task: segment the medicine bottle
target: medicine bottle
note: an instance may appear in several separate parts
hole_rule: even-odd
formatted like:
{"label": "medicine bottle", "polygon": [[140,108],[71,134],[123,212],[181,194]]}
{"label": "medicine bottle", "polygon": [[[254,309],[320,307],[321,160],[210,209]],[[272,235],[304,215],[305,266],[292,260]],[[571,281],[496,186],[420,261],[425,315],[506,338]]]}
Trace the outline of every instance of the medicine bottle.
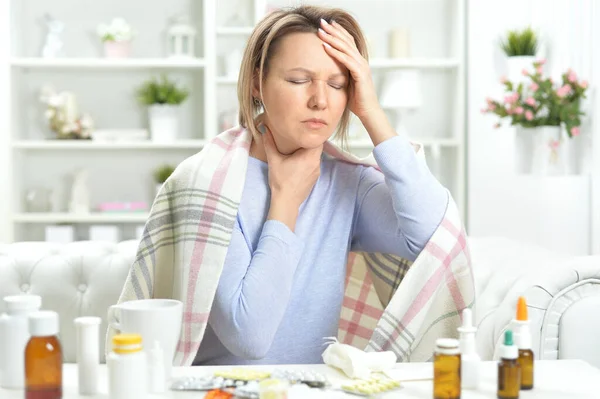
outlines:
{"label": "medicine bottle", "polygon": [[521,381],[521,373],[520,366],[518,362],[518,351],[517,346],[513,344],[513,336],[511,330],[506,330],[504,337],[504,342],[501,346],[501,351],[500,355],[501,359],[498,364],[498,382],[497,397],[500,399],[517,399],[519,396]]}
{"label": "medicine bottle", "polygon": [[526,298],[522,297],[519,297],[518,301],[516,318],[513,323],[515,324],[515,339],[518,349],[518,360],[521,370],[521,390],[529,390],[533,388],[534,382],[534,354],[532,350],[532,339],[528,319]]}
{"label": "medicine bottle", "polygon": [[107,356],[106,361],[108,369],[109,389],[109,398],[114,399],[145,399],[149,391],[147,382],[148,372],[147,358],[146,353],[142,351],[142,337],[138,334],[119,334],[112,337],[112,350]]}
{"label": "medicine bottle", "polygon": [[59,318],[57,313],[52,311],[37,311],[29,314],[29,332],[31,336],[25,349],[25,399],[62,399],[62,349],[57,335],[59,331]]}
{"label": "medicine bottle", "polygon": [[0,316],[0,387],[12,389],[24,389],[25,385],[24,366],[24,354],[26,346],[30,338],[29,329],[29,314],[39,310],[41,306],[41,297],[34,295],[17,295],[3,297],[6,313]]}
{"label": "medicine bottle", "polygon": [[459,399],[461,395],[461,358],[459,348],[459,341],[455,339],[443,338],[437,340],[434,357],[434,399]]}

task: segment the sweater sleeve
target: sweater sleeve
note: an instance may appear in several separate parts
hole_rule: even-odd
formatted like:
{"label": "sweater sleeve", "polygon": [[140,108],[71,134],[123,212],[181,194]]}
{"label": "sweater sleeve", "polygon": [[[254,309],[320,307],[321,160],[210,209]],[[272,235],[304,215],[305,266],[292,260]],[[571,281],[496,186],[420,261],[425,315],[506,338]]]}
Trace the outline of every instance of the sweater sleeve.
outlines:
{"label": "sweater sleeve", "polygon": [[449,197],[448,191],[437,180],[429,170],[424,160],[417,157],[412,146],[405,138],[398,136],[387,140],[376,146],[373,154],[381,170],[369,167],[363,168],[359,184],[351,246],[353,251],[380,252],[398,255],[410,260],[415,260],[441,222],[447,208]]}
{"label": "sweater sleeve", "polygon": [[234,355],[249,359],[261,359],[268,353],[277,330],[284,315],[291,293],[294,273],[299,263],[304,246],[295,234],[284,224],[275,220],[268,220],[264,224],[256,249],[253,254],[237,221],[234,230],[218,285],[209,320],[210,325],[221,342]]}

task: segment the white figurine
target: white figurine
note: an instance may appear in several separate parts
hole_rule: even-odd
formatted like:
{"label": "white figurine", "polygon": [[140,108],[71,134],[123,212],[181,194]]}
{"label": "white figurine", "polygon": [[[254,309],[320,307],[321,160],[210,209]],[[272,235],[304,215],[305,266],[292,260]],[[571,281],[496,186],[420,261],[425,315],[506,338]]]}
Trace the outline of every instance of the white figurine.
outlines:
{"label": "white figurine", "polygon": [[48,31],[45,40],[44,46],[42,52],[42,57],[47,58],[52,58],[57,57],[62,55],[62,50],[64,45],[60,36],[64,29],[64,23],[51,17],[49,14],[46,14],[44,18],[47,26]]}
{"label": "white figurine", "polygon": [[69,211],[72,213],[90,213],[90,197],[88,185],[88,172],[84,168],[75,173],[71,190],[71,195],[69,207]]}

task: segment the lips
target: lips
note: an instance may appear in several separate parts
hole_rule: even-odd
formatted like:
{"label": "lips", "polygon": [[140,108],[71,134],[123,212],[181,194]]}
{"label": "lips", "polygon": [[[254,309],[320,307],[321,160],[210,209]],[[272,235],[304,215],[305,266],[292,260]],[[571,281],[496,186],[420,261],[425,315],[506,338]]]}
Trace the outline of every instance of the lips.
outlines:
{"label": "lips", "polygon": [[306,123],[316,124],[320,124],[327,125],[327,124],[324,120],[316,118],[312,118],[310,119],[302,121]]}

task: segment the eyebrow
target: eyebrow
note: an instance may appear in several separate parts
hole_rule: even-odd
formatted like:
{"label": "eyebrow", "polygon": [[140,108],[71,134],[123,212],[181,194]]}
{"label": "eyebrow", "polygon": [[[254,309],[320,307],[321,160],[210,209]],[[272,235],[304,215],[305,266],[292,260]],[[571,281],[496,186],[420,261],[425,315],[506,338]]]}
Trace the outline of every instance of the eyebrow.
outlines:
{"label": "eyebrow", "polygon": [[[296,71],[305,72],[311,75],[312,75],[316,74],[312,71],[308,69],[300,67],[296,67],[298,68],[293,68],[286,71],[289,72]],[[346,75],[344,73],[340,72],[332,74],[329,77],[331,78],[340,76],[341,77],[346,77]]]}

